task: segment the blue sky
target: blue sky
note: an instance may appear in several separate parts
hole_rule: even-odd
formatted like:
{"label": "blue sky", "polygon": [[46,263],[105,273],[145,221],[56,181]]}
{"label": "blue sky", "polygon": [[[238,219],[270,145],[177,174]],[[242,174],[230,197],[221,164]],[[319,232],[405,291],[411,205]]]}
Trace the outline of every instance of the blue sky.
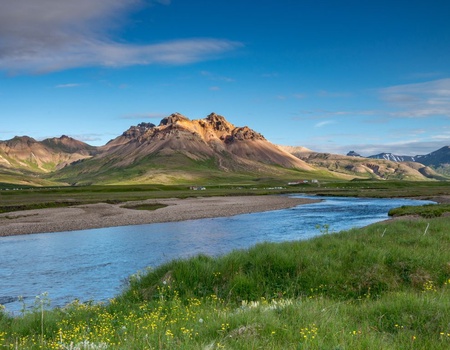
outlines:
{"label": "blue sky", "polygon": [[223,115],[236,126],[250,126],[275,144],[307,147],[316,151],[346,154],[350,149],[367,156],[384,151],[407,155],[426,154],[450,143],[450,1],[446,0],[323,0],[216,0],[76,0],[0,0],[0,141],[19,135],[26,135],[39,139],[65,134],[94,145],[102,145],[132,126],[144,121],[158,124],[162,118],[174,112],[179,112],[191,119],[200,119],[213,112]]}

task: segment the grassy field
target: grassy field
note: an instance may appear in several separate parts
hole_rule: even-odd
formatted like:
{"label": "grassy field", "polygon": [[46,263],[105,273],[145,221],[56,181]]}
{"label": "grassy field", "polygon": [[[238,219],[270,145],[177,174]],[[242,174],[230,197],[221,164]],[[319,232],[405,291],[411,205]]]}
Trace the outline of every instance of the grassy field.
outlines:
{"label": "grassy field", "polygon": [[[74,302],[62,308],[52,309],[47,295],[38,295],[31,309],[24,306],[21,316],[12,317],[0,310],[0,349],[206,349],[322,349],[339,350],[350,349],[450,349],[450,217],[442,214],[450,210],[446,205],[419,207],[404,207],[390,213],[397,216],[417,215],[423,218],[394,220],[344,232],[323,235],[307,241],[259,244],[251,249],[238,251],[216,258],[201,255],[187,260],[175,260],[157,268],[130,276],[128,289],[105,304]],[[450,194],[448,182],[403,182],[371,181],[325,182],[292,186],[262,179],[259,184],[252,183],[211,185],[204,191],[191,191],[185,186],[143,185],[34,188],[0,185],[1,211],[108,201],[114,203],[156,198],[220,195],[251,195],[273,193],[298,193],[376,197],[417,197],[428,198]]]}
{"label": "grassy field", "polygon": [[0,183],[0,212],[4,212],[20,210],[103,202],[116,203],[149,199],[166,198],[184,198],[198,196],[263,195],[267,194],[288,193],[299,193],[338,196],[371,197],[414,197],[429,198],[450,194],[450,182],[433,182],[429,181],[421,182],[393,181],[321,181],[317,183],[309,182],[301,185],[289,186],[286,181],[269,178],[255,179],[251,182],[239,182],[231,183],[217,182],[203,183],[197,184],[206,187],[206,191],[194,191],[189,189],[189,185],[127,185],[34,187],[5,184]]}
{"label": "grassy field", "polygon": [[11,349],[335,349],[450,349],[450,217],[397,220],[334,234],[328,234],[306,241],[278,243],[263,243],[247,250],[241,250],[216,258],[201,255],[187,260],[175,260],[150,271],[145,271],[130,277],[129,286],[123,293],[106,304],[81,303],[75,302],[60,309],[49,309],[46,295],[37,296],[34,309],[14,318],[0,312],[0,348]]}

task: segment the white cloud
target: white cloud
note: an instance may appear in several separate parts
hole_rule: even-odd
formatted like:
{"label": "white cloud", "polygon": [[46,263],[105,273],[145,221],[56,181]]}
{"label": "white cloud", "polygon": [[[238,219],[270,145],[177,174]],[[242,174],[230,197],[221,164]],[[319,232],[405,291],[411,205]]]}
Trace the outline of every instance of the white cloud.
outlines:
{"label": "white cloud", "polygon": [[388,114],[392,117],[407,117],[414,118],[439,116],[450,117],[450,78],[421,83],[393,86],[379,90],[382,99],[390,104],[395,110]]}
{"label": "white cloud", "polygon": [[[71,1],[67,0],[0,0],[0,69],[15,73],[31,72],[36,73],[43,73],[79,67],[96,66],[119,67],[131,65],[166,64],[186,64],[212,58],[223,53],[241,47],[241,43],[211,38],[199,38],[176,40],[149,45],[133,45],[112,39],[111,30],[124,24],[127,13],[136,10],[145,5],[144,0],[104,0],[100,1],[84,0]],[[167,5],[171,1],[161,0],[156,2]]]}
{"label": "white cloud", "polygon": [[444,133],[436,135],[431,136],[432,139],[437,140],[441,140],[447,142],[449,145],[450,143],[450,132],[444,132]]}
{"label": "white cloud", "polygon": [[336,123],[336,121],[331,120],[327,120],[325,121],[324,121],[316,123],[314,127],[316,128],[320,128],[325,126],[328,125]]}

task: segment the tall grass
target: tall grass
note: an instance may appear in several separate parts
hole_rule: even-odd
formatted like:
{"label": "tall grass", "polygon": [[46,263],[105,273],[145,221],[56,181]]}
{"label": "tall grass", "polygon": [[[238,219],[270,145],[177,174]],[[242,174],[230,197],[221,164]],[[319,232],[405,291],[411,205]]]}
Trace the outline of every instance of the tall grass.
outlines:
{"label": "tall grass", "polygon": [[131,276],[129,288],[107,304],[83,304],[75,302],[61,309],[45,310],[40,298],[34,310],[14,319],[0,312],[0,348],[41,349],[316,349],[450,349],[450,217],[428,219],[398,220],[335,234],[327,234],[307,241],[279,243],[262,243],[250,249],[238,251],[216,258],[201,255],[185,260],[176,260],[149,271]]}

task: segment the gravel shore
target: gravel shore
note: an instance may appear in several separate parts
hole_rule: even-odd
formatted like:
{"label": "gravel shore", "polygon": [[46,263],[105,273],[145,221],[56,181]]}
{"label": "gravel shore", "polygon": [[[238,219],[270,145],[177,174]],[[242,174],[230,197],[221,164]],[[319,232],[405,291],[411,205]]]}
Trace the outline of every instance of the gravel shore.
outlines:
{"label": "gravel shore", "polygon": [[162,204],[168,206],[155,210],[149,211],[124,208],[124,206],[132,203],[112,204],[101,203],[61,208],[54,208],[13,212],[0,214],[0,236],[7,236],[25,234],[68,231],[107,227],[167,222],[216,217],[223,217],[247,213],[275,210],[293,207],[298,205],[312,203],[319,200],[292,198],[285,196],[267,195],[262,196],[207,197],[182,199],[158,199],[135,202],[131,204]]}

